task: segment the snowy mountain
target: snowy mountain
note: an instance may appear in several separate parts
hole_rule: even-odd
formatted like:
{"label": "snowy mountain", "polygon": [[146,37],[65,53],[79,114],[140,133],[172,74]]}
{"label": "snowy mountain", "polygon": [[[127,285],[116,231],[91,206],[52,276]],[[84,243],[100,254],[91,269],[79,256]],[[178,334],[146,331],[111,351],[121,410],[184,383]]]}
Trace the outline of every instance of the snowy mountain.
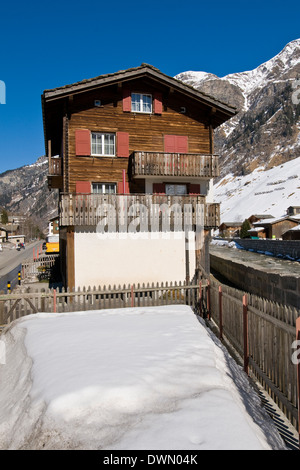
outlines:
{"label": "snowy mountain", "polygon": [[236,116],[215,130],[215,152],[221,156],[221,176],[231,173],[237,175],[250,174],[255,168],[262,167],[268,169],[297,157],[300,149],[299,117],[300,113],[300,45],[300,38],[288,43],[278,55],[253,70],[239,73],[233,73],[221,78],[209,73],[189,71],[178,74],[176,78],[196,88],[238,108],[239,112]]}
{"label": "snowy mountain", "polygon": [[47,176],[48,172],[48,160],[44,157],[39,157],[35,163],[12,170],[0,174],[0,207],[6,209],[9,213],[18,214],[22,214],[29,218],[32,218],[43,230],[47,227],[49,219],[57,213],[57,192],[48,190]]}
{"label": "snowy mountain", "polygon": [[290,206],[300,206],[300,157],[297,158],[268,170],[264,170],[264,167],[257,168],[249,175],[241,176],[237,176],[231,173],[225,177],[215,185],[214,199],[221,204],[221,222],[237,222],[242,221],[254,214],[269,214],[279,218],[286,215],[287,208]]}

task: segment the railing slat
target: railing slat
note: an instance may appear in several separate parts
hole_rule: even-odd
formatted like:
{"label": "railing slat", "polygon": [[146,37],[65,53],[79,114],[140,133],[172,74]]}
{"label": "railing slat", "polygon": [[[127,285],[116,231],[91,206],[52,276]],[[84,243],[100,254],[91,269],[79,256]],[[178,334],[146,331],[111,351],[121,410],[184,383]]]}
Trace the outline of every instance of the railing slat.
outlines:
{"label": "railing slat", "polygon": [[156,152],[134,151],[131,157],[132,161],[133,176],[181,176],[204,177],[210,177],[210,178],[219,176],[218,155],[206,154],[188,154],[170,153]]}
{"label": "railing slat", "polygon": [[[203,226],[209,228],[214,228],[219,226],[220,220],[220,209],[219,204],[215,203],[207,204],[205,196],[199,195],[184,195],[180,196],[153,194],[141,194],[119,195],[111,194],[107,195],[93,194],[61,194],[60,199],[60,226],[80,225],[95,226],[107,216],[107,223],[112,225],[116,224],[116,230],[121,226],[126,230],[131,220],[138,216],[147,215],[149,224],[152,217],[156,218],[160,228],[163,218],[163,212],[157,210],[157,205],[167,207],[172,218],[174,214],[174,210],[179,208],[181,212],[182,218],[189,205],[192,210],[192,222],[195,226],[199,221],[197,217],[199,209],[203,210]],[[134,211],[130,211],[131,215],[127,215],[129,210],[134,209]],[[141,209],[146,210],[147,214],[141,211]]]}

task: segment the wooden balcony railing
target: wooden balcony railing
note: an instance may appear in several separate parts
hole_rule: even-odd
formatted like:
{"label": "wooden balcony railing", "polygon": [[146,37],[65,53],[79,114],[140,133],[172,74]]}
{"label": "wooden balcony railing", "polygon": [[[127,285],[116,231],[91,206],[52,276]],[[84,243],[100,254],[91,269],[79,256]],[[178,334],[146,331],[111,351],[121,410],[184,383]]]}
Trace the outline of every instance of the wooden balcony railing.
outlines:
{"label": "wooden balcony railing", "polygon": [[136,151],[131,155],[131,166],[132,176],[152,176],[201,177],[210,178],[219,176],[218,155],[187,154],[154,152]]}
{"label": "wooden balcony railing", "polygon": [[49,159],[49,176],[61,176],[62,174],[62,158],[58,157],[52,157],[50,158]]}
{"label": "wooden balcony railing", "polygon": [[202,226],[207,229],[219,227],[220,223],[220,211],[219,204],[207,204],[205,201],[205,196],[174,196],[141,194],[119,195],[112,194],[108,195],[92,194],[60,194],[60,226],[95,226],[104,220],[113,227],[128,227],[131,221],[136,221],[138,216],[140,219],[140,230],[153,230],[153,228],[161,231],[167,222],[170,222],[170,226],[172,230],[180,230],[180,226],[185,227],[190,224],[195,225]]}

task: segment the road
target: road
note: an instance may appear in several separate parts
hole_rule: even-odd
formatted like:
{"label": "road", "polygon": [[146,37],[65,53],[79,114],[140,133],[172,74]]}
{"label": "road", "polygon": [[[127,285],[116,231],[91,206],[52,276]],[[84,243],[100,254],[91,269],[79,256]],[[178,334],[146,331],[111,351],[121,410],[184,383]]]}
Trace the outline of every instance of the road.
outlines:
{"label": "road", "polygon": [[12,283],[17,279],[18,271],[22,263],[26,259],[33,259],[33,251],[34,249],[36,254],[37,247],[38,249],[41,245],[43,243],[39,240],[26,245],[26,248],[19,251],[15,249],[4,248],[2,252],[0,252],[0,290],[4,290],[6,293],[7,281]]}

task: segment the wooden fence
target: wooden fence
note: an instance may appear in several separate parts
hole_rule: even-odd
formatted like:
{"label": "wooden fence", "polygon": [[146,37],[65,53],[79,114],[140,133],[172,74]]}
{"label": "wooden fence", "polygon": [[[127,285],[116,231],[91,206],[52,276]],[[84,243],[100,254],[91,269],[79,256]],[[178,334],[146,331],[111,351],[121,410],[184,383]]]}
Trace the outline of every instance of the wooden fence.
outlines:
{"label": "wooden fence", "polygon": [[21,273],[22,279],[26,279],[32,277],[36,277],[41,274],[44,270],[52,268],[55,264],[58,259],[59,255],[57,253],[52,255],[41,255],[34,259],[26,260],[22,262]]}
{"label": "wooden fence", "polygon": [[130,307],[157,306],[182,304],[191,306],[195,313],[202,316],[215,326],[222,341],[238,356],[242,358],[245,372],[259,381],[293,426],[299,431],[299,394],[300,366],[292,360],[293,354],[293,344],[296,339],[300,342],[300,329],[299,310],[272,302],[224,285],[211,278],[207,281],[194,281],[188,284],[184,282],[170,283],[96,287],[70,291],[50,289],[44,289],[34,292],[26,292],[26,289],[19,288],[18,292],[7,295],[0,294],[0,325],[4,325],[26,315],[39,312],[52,312],[56,313]]}
{"label": "wooden fence", "polygon": [[217,326],[220,338],[232,348],[242,359],[245,372],[259,381],[293,426],[299,430],[298,406],[299,396],[299,388],[298,384],[299,366],[293,360],[293,346],[297,336],[296,323],[300,311],[296,308],[278,304],[241,291],[222,284],[211,278],[206,289],[206,295],[208,306],[208,314],[211,321]]}
{"label": "wooden fence", "polygon": [[109,286],[89,288],[70,291],[62,289],[58,291],[55,289],[41,289],[35,292],[29,292],[20,288],[18,292],[10,294],[0,295],[0,325],[4,325],[21,317],[30,314],[40,312],[54,312],[54,313],[130,307],[156,306],[176,304],[183,304],[188,305],[195,309],[199,300],[199,283],[191,284],[187,284],[183,282],[173,283],[164,283],[121,286]]}

